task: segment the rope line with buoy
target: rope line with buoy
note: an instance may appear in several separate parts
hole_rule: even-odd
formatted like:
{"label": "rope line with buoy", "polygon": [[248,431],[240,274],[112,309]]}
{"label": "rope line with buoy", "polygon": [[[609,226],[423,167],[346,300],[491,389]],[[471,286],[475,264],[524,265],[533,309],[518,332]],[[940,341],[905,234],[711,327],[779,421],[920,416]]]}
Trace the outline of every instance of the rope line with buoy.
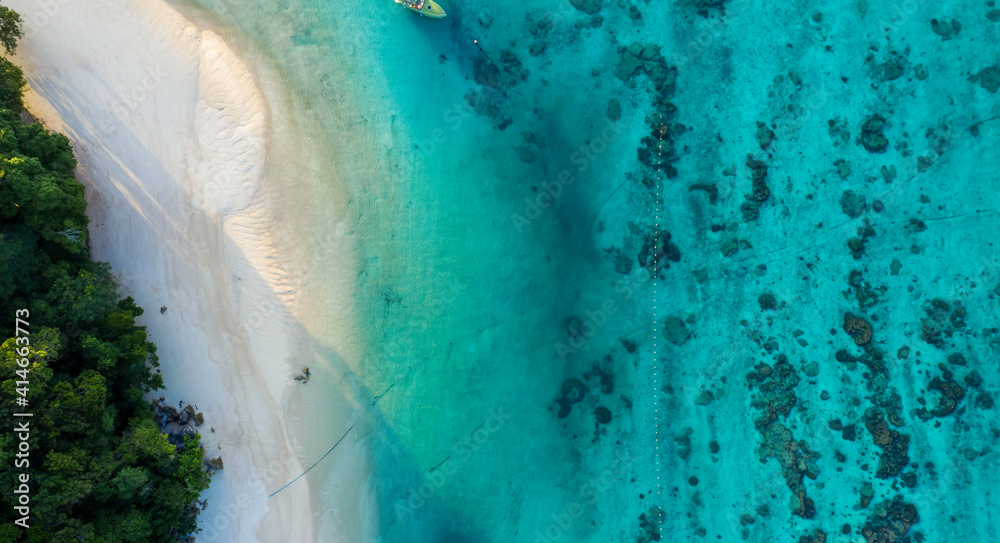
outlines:
{"label": "rope line with buoy", "polygon": [[355,427],[352,425],[334,445],[318,460],[311,466],[301,474],[273,493],[268,496],[269,499],[286,488],[305,475],[317,465],[335,449],[351,431]]}

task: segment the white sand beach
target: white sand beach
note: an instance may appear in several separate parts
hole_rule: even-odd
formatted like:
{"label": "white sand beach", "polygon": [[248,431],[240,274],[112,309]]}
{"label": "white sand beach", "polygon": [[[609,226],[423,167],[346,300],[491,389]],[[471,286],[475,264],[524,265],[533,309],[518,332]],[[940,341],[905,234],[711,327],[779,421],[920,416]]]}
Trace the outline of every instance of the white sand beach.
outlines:
{"label": "white sand beach", "polygon": [[296,332],[295,279],[279,266],[278,245],[269,229],[268,216],[273,195],[265,189],[263,180],[270,125],[268,106],[254,75],[218,35],[198,28],[164,2],[144,0],[51,1],[11,0],[5,4],[24,15],[26,34],[16,58],[28,78],[27,107],[49,128],[69,135],[79,160],[78,177],[87,188],[93,258],[110,263],[123,291],[147,311],[140,319],[158,348],[169,403],[193,402],[207,419],[200,430],[209,456],[221,455],[226,467],[213,478],[197,541],[313,541],[316,535],[310,488],[304,477],[269,501],[267,496],[304,471],[282,414],[284,397],[292,385],[289,345]]}

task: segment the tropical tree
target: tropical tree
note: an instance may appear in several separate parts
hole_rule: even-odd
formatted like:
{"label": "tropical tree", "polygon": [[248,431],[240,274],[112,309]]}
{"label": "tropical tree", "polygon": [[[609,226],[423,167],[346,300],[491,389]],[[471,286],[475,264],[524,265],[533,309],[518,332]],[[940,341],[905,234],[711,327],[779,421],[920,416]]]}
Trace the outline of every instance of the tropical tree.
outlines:
{"label": "tropical tree", "polygon": [[18,40],[23,36],[23,22],[21,16],[16,12],[0,5],[0,44],[2,44],[8,55],[12,55],[16,50]]}

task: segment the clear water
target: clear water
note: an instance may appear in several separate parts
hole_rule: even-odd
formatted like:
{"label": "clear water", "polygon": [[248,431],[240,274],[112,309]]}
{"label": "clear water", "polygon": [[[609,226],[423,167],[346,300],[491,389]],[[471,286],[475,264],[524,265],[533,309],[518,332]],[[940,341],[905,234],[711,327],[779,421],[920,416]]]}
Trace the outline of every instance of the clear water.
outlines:
{"label": "clear water", "polygon": [[[308,327],[326,364],[311,387],[329,397],[329,417],[312,414],[323,440],[360,420],[374,476],[372,507],[359,508],[338,500],[337,477],[353,468],[334,459],[310,477],[320,494],[321,540],[351,541],[374,535],[387,542],[649,541],[641,514],[656,506],[666,511],[655,527],[665,540],[778,541],[825,531],[829,541],[856,541],[878,509],[854,507],[866,482],[876,505],[901,493],[922,517],[910,534],[984,542],[998,536],[989,510],[998,480],[995,419],[976,397],[996,391],[995,345],[996,248],[987,242],[996,226],[996,94],[967,80],[995,59],[997,27],[980,4],[891,6],[865,2],[765,7],[733,1],[699,16],[691,3],[635,3],[643,23],[628,17],[630,3],[605,3],[600,26],[567,2],[548,0],[532,4],[444,3],[451,16],[443,21],[423,20],[387,1],[352,4],[299,0],[287,2],[200,0],[201,16],[221,29],[261,71],[278,117],[302,139],[280,142],[271,171],[301,177],[301,191],[285,195],[290,234],[303,254]],[[774,365],[779,353],[787,355],[801,380],[785,425],[818,454],[818,477],[803,482],[818,511],[812,520],[797,517],[777,458],[759,458],[757,393],[744,378],[761,361]],[[919,483],[910,489],[873,476],[879,453],[861,419],[874,394],[861,366],[836,361],[837,350],[864,353],[841,328],[846,312],[862,313],[874,326],[874,344],[887,353],[889,382],[902,397],[901,413]],[[652,87],[643,75],[626,84],[613,74],[627,44],[658,44],[678,71],[678,176],[645,188],[635,152],[654,112]],[[926,422],[916,414],[933,378],[952,352],[964,352],[971,365],[950,368],[961,379],[975,367],[984,384],[969,388],[962,412]],[[926,307],[935,298],[964,301],[974,324],[939,348],[919,338]],[[643,233],[669,229],[683,256],[652,281],[635,262]],[[771,196],[756,220],[745,220],[741,207],[752,188],[746,155],[768,163]],[[875,112],[887,117],[888,151],[873,154],[859,144],[863,123]],[[573,377],[588,388],[566,417],[558,417],[563,383]],[[860,308],[848,280],[855,269],[881,294]],[[513,78],[492,89],[475,78],[494,61]],[[865,195],[868,208],[853,218],[840,205],[845,189]],[[930,18],[960,18],[963,30],[946,40],[931,27]],[[677,346],[662,331],[674,318],[685,320],[691,338]],[[857,259],[847,245],[868,223],[876,232]],[[834,418],[857,426],[857,441],[843,439],[828,428]],[[538,56],[528,53],[546,16],[552,24]],[[762,150],[757,121],[775,130],[775,141]],[[609,126],[608,102],[620,98],[621,120]],[[633,262],[628,275],[615,268],[618,250]],[[718,203],[690,185],[715,183]],[[725,257],[728,242],[743,239],[752,245]],[[304,454],[327,448],[303,435]],[[514,52],[526,73],[510,67],[504,51]],[[924,220],[931,232],[915,233],[909,219]],[[762,294],[775,296],[776,309],[761,308]],[[345,284],[353,294],[346,301],[331,293]],[[610,424],[596,421],[600,406],[611,411]],[[903,76],[888,77],[899,57]]]}
{"label": "clear water", "polygon": [[[450,6],[446,21],[420,19],[387,2],[344,11],[324,2],[294,2],[289,6],[204,1],[210,19],[251,57],[272,56],[291,92],[294,111],[308,119],[311,177],[305,199],[328,198],[346,209],[343,216],[319,209],[298,232],[313,253],[305,287],[322,293],[324,258],[342,258],[336,248],[354,246],[361,271],[352,288],[362,336],[350,356],[327,342],[320,324],[316,337],[318,348],[347,365],[353,405],[370,424],[381,537],[386,541],[532,541],[566,513],[566,504],[579,500],[581,509],[569,527],[583,539],[624,515],[635,517],[638,505],[620,497],[653,458],[652,449],[593,484],[616,454],[632,450],[640,434],[652,442],[653,428],[642,428],[643,416],[629,409],[632,373],[645,361],[625,351],[618,338],[648,336],[651,302],[628,292],[600,249],[598,224],[620,212],[621,162],[635,151],[624,126],[609,129],[604,107],[596,109],[570,80],[591,77],[589,64],[541,66],[542,60],[523,55],[531,80],[496,90],[473,82],[473,62],[500,61],[501,49],[515,47],[524,12],[481,13],[494,18],[488,30],[476,21],[475,6]],[[582,378],[596,364],[614,375],[614,391],[602,395],[593,377],[588,400],[574,406],[574,417],[558,419],[556,399],[565,378]],[[570,355],[567,322],[590,314],[597,331]],[[579,146],[604,136],[606,148],[581,172]],[[604,405],[614,412],[616,424],[597,427],[593,410]],[[468,106],[472,92],[483,106],[500,110],[495,117]],[[550,5],[554,17],[574,15],[572,6]],[[558,183],[564,169],[574,174],[572,184]],[[337,229],[340,218],[352,224],[350,235]],[[552,204],[543,196],[546,183],[557,196]],[[522,147],[536,156],[530,164],[521,159]],[[544,148],[524,139],[529,130]],[[502,131],[495,127],[506,118],[511,124]],[[604,316],[606,303],[613,304],[613,315]],[[345,393],[333,378],[334,395]]]}

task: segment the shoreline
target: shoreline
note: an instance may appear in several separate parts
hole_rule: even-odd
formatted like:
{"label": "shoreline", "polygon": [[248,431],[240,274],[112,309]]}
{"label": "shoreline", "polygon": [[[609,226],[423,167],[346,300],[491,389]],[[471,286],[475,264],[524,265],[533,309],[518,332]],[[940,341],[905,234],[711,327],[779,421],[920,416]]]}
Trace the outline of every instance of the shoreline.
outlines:
{"label": "shoreline", "polygon": [[31,27],[17,57],[28,79],[26,106],[47,128],[69,135],[78,157],[77,177],[87,188],[90,242],[94,259],[111,262],[122,295],[131,295],[147,312],[139,319],[158,348],[166,389],[150,396],[199,404],[207,419],[201,430],[207,455],[221,455],[226,465],[203,496],[216,505],[201,514],[199,541],[312,541],[316,533],[311,487],[301,480],[270,501],[268,495],[304,471],[288,426],[297,424],[283,417],[291,380],[291,348],[305,333],[295,319],[297,290],[294,277],[281,268],[278,244],[269,227],[270,195],[265,183],[271,119],[265,96],[251,70],[215,32],[197,27],[167,4],[133,1],[131,6],[65,4],[41,19],[42,8],[17,0],[9,4],[29,22],[44,20],[46,25]]}

